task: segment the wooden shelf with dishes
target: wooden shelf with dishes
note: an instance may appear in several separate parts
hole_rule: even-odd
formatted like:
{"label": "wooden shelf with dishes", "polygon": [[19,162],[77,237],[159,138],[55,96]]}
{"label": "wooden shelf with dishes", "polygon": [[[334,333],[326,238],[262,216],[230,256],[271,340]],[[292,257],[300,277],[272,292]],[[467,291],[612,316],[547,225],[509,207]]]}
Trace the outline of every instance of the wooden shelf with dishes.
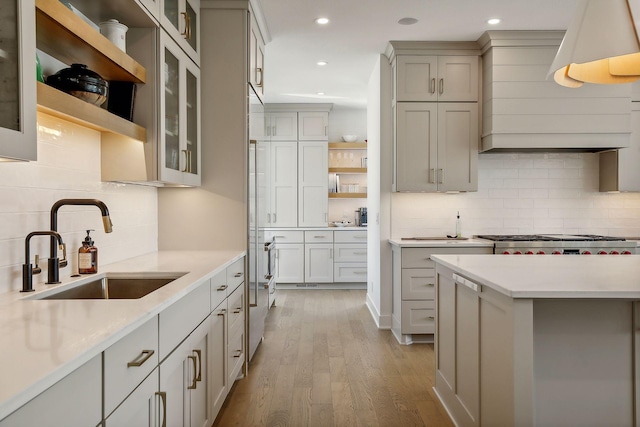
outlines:
{"label": "wooden shelf with dishes", "polygon": [[[146,82],[146,69],[140,64],[93,28],[58,0],[36,0],[36,42],[37,48],[66,64],[78,63],[87,65],[90,70],[94,71],[107,81],[122,81],[142,84]],[[146,129],[97,106],[88,103],[42,83],[37,84],[37,102],[39,111],[100,131],[123,135],[141,141],[146,141]]]}
{"label": "wooden shelf with dishes", "polygon": [[[328,171],[331,179],[335,181],[335,191],[328,194],[329,199],[367,199],[367,193],[359,191],[366,183],[366,176],[367,172],[366,161],[366,151],[362,154],[367,148],[367,142],[329,142],[328,146],[329,152],[329,166]],[[352,183],[346,184],[338,177],[342,175],[357,175],[350,178]],[[334,156],[333,150],[338,150],[337,154]],[[331,178],[332,173],[335,177]],[[349,192],[349,187],[352,187]]]}
{"label": "wooden shelf with dishes", "polygon": [[352,143],[344,142],[329,142],[328,147],[330,149],[367,149],[367,143],[365,142],[350,142]]}
{"label": "wooden shelf with dishes", "polygon": [[366,174],[367,172],[367,168],[349,167],[329,167],[329,173],[351,174]]}
{"label": "wooden shelf with dishes", "polygon": [[329,193],[328,196],[331,199],[355,199],[362,198],[366,199],[367,197],[367,193],[351,193],[348,192],[344,193]]}

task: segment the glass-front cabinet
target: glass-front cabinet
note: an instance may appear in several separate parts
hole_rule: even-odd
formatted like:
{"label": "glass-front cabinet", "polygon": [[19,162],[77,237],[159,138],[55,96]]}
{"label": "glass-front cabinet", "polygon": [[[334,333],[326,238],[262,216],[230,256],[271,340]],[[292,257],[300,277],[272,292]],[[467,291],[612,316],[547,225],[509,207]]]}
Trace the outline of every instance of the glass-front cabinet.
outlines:
{"label": "glass-front cabinet", "polygon": [[199,33],[200,15],[200,0],[162,0],[162,8],[161,25],[182,48],[195,63],[199,65],[200,59]]}
{"label": "glass-front cabinet", "polygon": [[35,9],[34,0],[2,0],[0,7],[0,160],[36,160],[37,154],[36,127],[36,68],[35,29]]}
{"label": "glass-front cabinet", "polygon": [[163,182],[187,185],[201,185],[201,146],[199,113],[200,107],[200,70],[186,55],[171,38],[162,32],[161,37],[161,54],[163,67],[161,99],[162,111],[160,116],[161,126],[160,141],[161,139],[160,162],[160,178]]}

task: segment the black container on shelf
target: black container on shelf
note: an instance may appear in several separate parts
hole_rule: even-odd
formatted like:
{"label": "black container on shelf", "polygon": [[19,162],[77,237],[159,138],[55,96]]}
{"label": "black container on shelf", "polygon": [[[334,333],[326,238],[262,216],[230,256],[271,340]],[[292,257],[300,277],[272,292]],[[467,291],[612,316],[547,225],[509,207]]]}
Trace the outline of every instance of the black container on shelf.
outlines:
{"label": "black container on shelf", "polygon": [[110,112],[130,121],[133,121],[134,107],[137,86],[134,82],[118,81],[110,81],[109,92],[107,103],[107,110]]}
{"label": "black container on shelf", "polygon": [[103,79],[99,74],[89,69],[83,64],[78,64],[74,63],[69,68],[65,68],[50,76],[46,80],[46,84],[56,88],[78,98],[95,105],[101,105],[107,97],[109,89],[109,83]]}

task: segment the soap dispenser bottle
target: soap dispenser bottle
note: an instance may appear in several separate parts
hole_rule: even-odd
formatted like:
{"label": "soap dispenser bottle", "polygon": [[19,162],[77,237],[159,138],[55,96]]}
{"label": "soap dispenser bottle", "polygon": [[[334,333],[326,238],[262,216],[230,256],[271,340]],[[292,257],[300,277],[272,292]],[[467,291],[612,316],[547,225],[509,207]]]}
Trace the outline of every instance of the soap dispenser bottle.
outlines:
{"label": "soap dispenser bottle", "polygon": [[94,245],[94,241],[91,239],[90,232],[95,230],[87,230],[87,235],[78,251],[78,270],[79,274],[93,274],[98,272],[98,249]]}
{"label": "soap dispenser bottle", "polygon": [[461,238],[461,221],[459,211],[457,212],[456,223],[456,238]]}

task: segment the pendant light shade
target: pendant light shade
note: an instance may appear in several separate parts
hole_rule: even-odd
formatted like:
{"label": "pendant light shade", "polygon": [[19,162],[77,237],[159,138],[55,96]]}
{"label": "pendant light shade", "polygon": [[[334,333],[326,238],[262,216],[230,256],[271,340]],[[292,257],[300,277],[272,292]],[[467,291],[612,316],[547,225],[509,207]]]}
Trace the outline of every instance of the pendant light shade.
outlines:
{"label": "pendant light shade", "polygon": [[640,79],[640,44],[629,5],[627,0],[580,0],[574,18],[565,35],[549,71],[557,83],[569,87],[579,87],[585,82],[603,84],[629,83]]}

